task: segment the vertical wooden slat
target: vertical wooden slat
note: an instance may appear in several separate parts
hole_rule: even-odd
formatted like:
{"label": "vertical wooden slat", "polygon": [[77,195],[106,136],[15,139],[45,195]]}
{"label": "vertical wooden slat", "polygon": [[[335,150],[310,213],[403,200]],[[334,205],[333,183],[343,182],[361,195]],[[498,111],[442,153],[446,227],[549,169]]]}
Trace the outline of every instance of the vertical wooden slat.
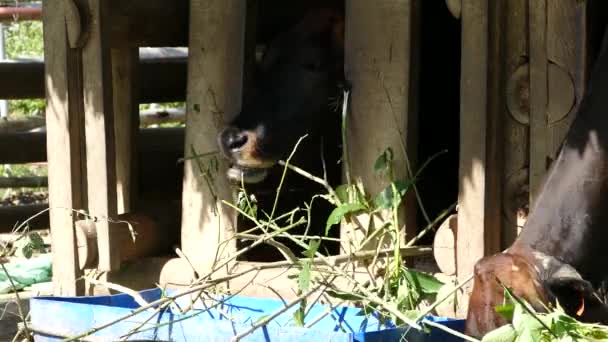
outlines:
{"label": "vertical wooden slat", "polygon": [[114,124],[115,134],[116,160],[117,213],[121,214],[130,211],[137,191],[135,178],[136,174],[136,136],[139,124],[139,108],[137,92],[137,86],[135,78],[138,73],[136,68],[138,67],[139,53],[137,48],[117,48],[111,50],[112,67],[114,112],[115,118]]}
{"label": "vertical wooden slat", "polygon": [[[191,0],[190,35],[190,51],[188,73],[187,117],[185,151],[186,155],[191,155],[193,148],[198,154],[217,150],[216,138],[226,119],[237,114],[241,106],[241,95],[244,52],[244,32],[246,9],[246,2],[241,0]],[[223,244],[219,253],[220,243],[230,238],[236,231],[234,211],[222,204],[221,200],[232,200],[232,190],[225,175],[226,167],[222,158],[215,158],[219,165],[217,169],[210,167],[210,174],[204,175],[199,168],[199,162],[205,170],[214,163],[211,159],[189,160],[185,163],[182,214],[182,249],[200,272],[208,271],[216,258],[235,251],[236,245],[232,239],[228,244]]]}
{"label": "vertical wooden slat", "polygon": [[550,64],[548,69],[547,110],[548,132],[547,153],[551,159],[555,158],[571,124],[575,117],[577,106],[585,91],[588,79],[588,73],[592,66],[588,58],[590,48],[589,39],[590,28],[594,24],[587,12],[590,5],[589,1],[566,0],[557,2],[551,1],[547,3],[546,46],[547,59]]}
{"label": "vertical wooden slat", "polygon": [[[376,194],[389,185],[387,178],[374,173],[374,163],[387,147],[394,151],[394,174],[397,179],[407,179],[406,156],[412,164],[411,168],[415,170],[415,155],[416,114],[414,110],[414,103],[410,97],[414,92],[415,85],[416,66],[412,66],[413,55],[416,49],[413,37],[418,30],[414,25],[417,12],[416,0],[386,0],[378,1],[356,0],[346,0],[345,51],[345,66],[346,78],[353,84],[350,115],[348,121],[347,143],[349,147],[350,170],[354,179],[360,178],[369,194]],[[412,237],[416,231],[415,217],[416,199],[412,197],[406,201],[406,209],[402,211],[406,226],[406,239]],[[349,250],[351,243],[361,242],[366,232],[357,231],[350,225],[343,225],[341,232],[344,249]],[[373,139],[370,139],[370,132],[378,132]]]}
{"label": "vertical wooden slat", "polygon": [[502,241],[501,249],[508,248],[518,235],[518,210],[524,210],[529,200],[528,188],[529,178],[528,168],[529,164],[529,77],[528,38],[528,0],[506,0],[504,11],[505,20],[504,33],[504,66],[506,89],[505,93],[507,105],[503,107],[504,125],[504,161],[502,170],[503,184]]}
{"label": "vertical wooden slat", "polygon": [[86,143],[88,179],[89,209],[92,215],[102,218],[96,223],[98,240],[99,260],[98,270],[107,271],[118,269],[120,261],[118,249],[112,246],[112,230],[114,225],[106,218],[115,218],[117,213],[114,115],[112,87],[113,83],[111,57],[106,26],[108,18],[107,2],[102,0],[88,0],[91,17],[91,30],[89,38],[83,50],[83,67]]}
{"label": "vertical wooden slat", "polygon": [[548,152],[547,142],[548,138],[547,115],[547,102],[548,98],[547,81],[547,69],[548,65],[547,54],[547,43],[546,39],[547,27],[547,4],[546,0],[537,0],[533,1],[529,1],[529,35],[530,71],[529,75],[530,79],[530,166],[529,170],[530,184],[530,202],[532,206],[546,171]]}
{"label": "vertical wooden slat", "polygon": [[[474,265],[480,258],[498,251],[500,244],[500,184],[497,173],[500,166],[500,154],[497,145],[501,135],[501,125],[497,108],[501,106],[497,96],[500,89],[497,85],[498,75],[500,71],[498,50],[501,46],[495,39],[499,39],[500,25],[495,20],[500,17],[500,3],[488,0],[463,0],[462,6],[461,104],[459,187],[458,229],[456,258],[458,280],[465,280],[473,271]],[[467,297],[471,284],[464,287],[465,295],[459,301],[461,314],[466,312]]]}
{"label": "vertical wooden slat", "polygon": [[69,209],[85,209],[86,197],[86,181],[84,169],[84,136],[82,93],[81,61],[78,50],[73,50],[68,47],[62,2],[54,2],[44,1],[43,6],[45,72],[47,106],[46,110],[47,144],[50,218],[53,253],[53,283],[55,295],[64,296],[82,295],[84,291],[84,283],[76,281],[81,275],[78,269],[78,263],[72,213]]}

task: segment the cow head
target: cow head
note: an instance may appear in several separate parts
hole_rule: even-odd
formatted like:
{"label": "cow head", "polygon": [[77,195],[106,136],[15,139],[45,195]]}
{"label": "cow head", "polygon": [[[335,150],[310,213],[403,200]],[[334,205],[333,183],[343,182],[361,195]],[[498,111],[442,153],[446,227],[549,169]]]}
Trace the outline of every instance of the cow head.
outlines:
{"label": "cow head", "polygon": [[306,16],[300,23],[271,42],[262,57],[256,77],[254,90],[251,99],[246,99],[241,112],[220,134],[218,140],[221,151],[234,165],[228,170],[228,177],[234,180],[255,183],[264,179],[268,168],[287,156],[299,138],[307,134],[314,136],[318,134],[327,117],[331,98],[338,94],[338,86],[343,76],[343,21],[338,11],[330,9],[316,11]]}
{"label": "cow head", "polygon": [[504,303],[504,287],[509,288],[514,295],[525,300],[540,312],[557,301],[569,315],[585,322],[605,322],[608,318],[608,307],[597,297],[591,284],[585,280],[574,268],[550,256],[535,252],[530,254],[504,253],[495,255],[481,259],[475,266],[473,290],[470,297],[465,331],[468,335],[481,338],[488,332],[508,323],[505,318],[496,312],[496,306]]}

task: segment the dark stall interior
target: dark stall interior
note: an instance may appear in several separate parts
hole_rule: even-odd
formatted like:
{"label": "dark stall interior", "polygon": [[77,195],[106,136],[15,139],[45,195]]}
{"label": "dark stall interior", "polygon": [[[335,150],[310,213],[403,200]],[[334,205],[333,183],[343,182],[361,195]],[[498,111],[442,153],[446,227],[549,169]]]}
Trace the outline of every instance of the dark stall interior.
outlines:
{"label": "dark stall interior", "polygon": [[[423,172],[417,185],[425,209],[431,221],[457,201],[458,193],[459,142],[460,65],[461,37],[460,20],[453,17],[449,11],[444,1],[421,1],[421,36],[419,41],[420,49],[418,134],[418,166],[422,164],[434,155],[442,151],[447,151],[433,160]],[[417,218],[419,229],[425,228],[426,222],[419,207]],[[433,236],[429,234],[419,243],[424,244],[432,243]]]}

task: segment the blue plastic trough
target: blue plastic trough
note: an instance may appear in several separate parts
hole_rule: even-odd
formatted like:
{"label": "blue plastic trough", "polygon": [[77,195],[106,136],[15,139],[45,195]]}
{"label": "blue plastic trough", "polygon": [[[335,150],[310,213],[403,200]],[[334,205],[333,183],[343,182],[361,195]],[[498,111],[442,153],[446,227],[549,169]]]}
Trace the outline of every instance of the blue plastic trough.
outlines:
{"label": "blue plastic trough", "polygon": [[[87,340],[104,341],[115,341],[138,327],[144,327],[138,333],[131,336],[126,340],[181,341],[185,342],[206,341],[230,341],[231,337],[250,328],[253,323],[283,307],[283,303],[278,300],[235,296],[227,299],[220,307],[207,310],[203,310],[199,304],[194,311],[183,316],[168,309],[162,312],[152,309],[146,310],[117,324],[91,335]],[[376,319],[359,315],[359,309],[352,307],[339,307],[310,328],[295,327],[292,321],[294,308],[285,312],[266,325],[246,337],[242,341],[333,341],[363,341],[367,342],[388,341],[445,341],[445,342],[461,340],[436,328],[431,328],[429,334],[412,329],[381,326]],[[129,314],[139,306],[130,296],[123,294],[108,296],[82,297],[38,297],[31,299],[30,308],[32,327],[35,332],[35,341],[59,341],[68,336],[75,336],[83,332]],[[463,331],[465,321],[433,317],[428,318],[458,331]],[[326,305],[314,305],[306,317],[307,322],[317,317],[327,310]],[[158,288],[141,292],[143,298],[150,302],[161,298],[162,293]],[[187,302],[183,301],[178,306],[185,307]]]}

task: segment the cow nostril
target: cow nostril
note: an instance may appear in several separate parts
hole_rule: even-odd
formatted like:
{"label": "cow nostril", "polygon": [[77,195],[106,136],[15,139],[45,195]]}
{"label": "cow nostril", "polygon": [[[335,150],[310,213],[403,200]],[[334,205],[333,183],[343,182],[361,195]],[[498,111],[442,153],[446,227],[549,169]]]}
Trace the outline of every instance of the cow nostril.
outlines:
{"label": "cow nostril", "polygon": [[248,139],[247,135],[243,133],[235,131],[228,135],[228,136],[226,140],[226,144],[228,148],[228,149],[233,150],[232,151],[241,149],[246,143],[247,143]]}

